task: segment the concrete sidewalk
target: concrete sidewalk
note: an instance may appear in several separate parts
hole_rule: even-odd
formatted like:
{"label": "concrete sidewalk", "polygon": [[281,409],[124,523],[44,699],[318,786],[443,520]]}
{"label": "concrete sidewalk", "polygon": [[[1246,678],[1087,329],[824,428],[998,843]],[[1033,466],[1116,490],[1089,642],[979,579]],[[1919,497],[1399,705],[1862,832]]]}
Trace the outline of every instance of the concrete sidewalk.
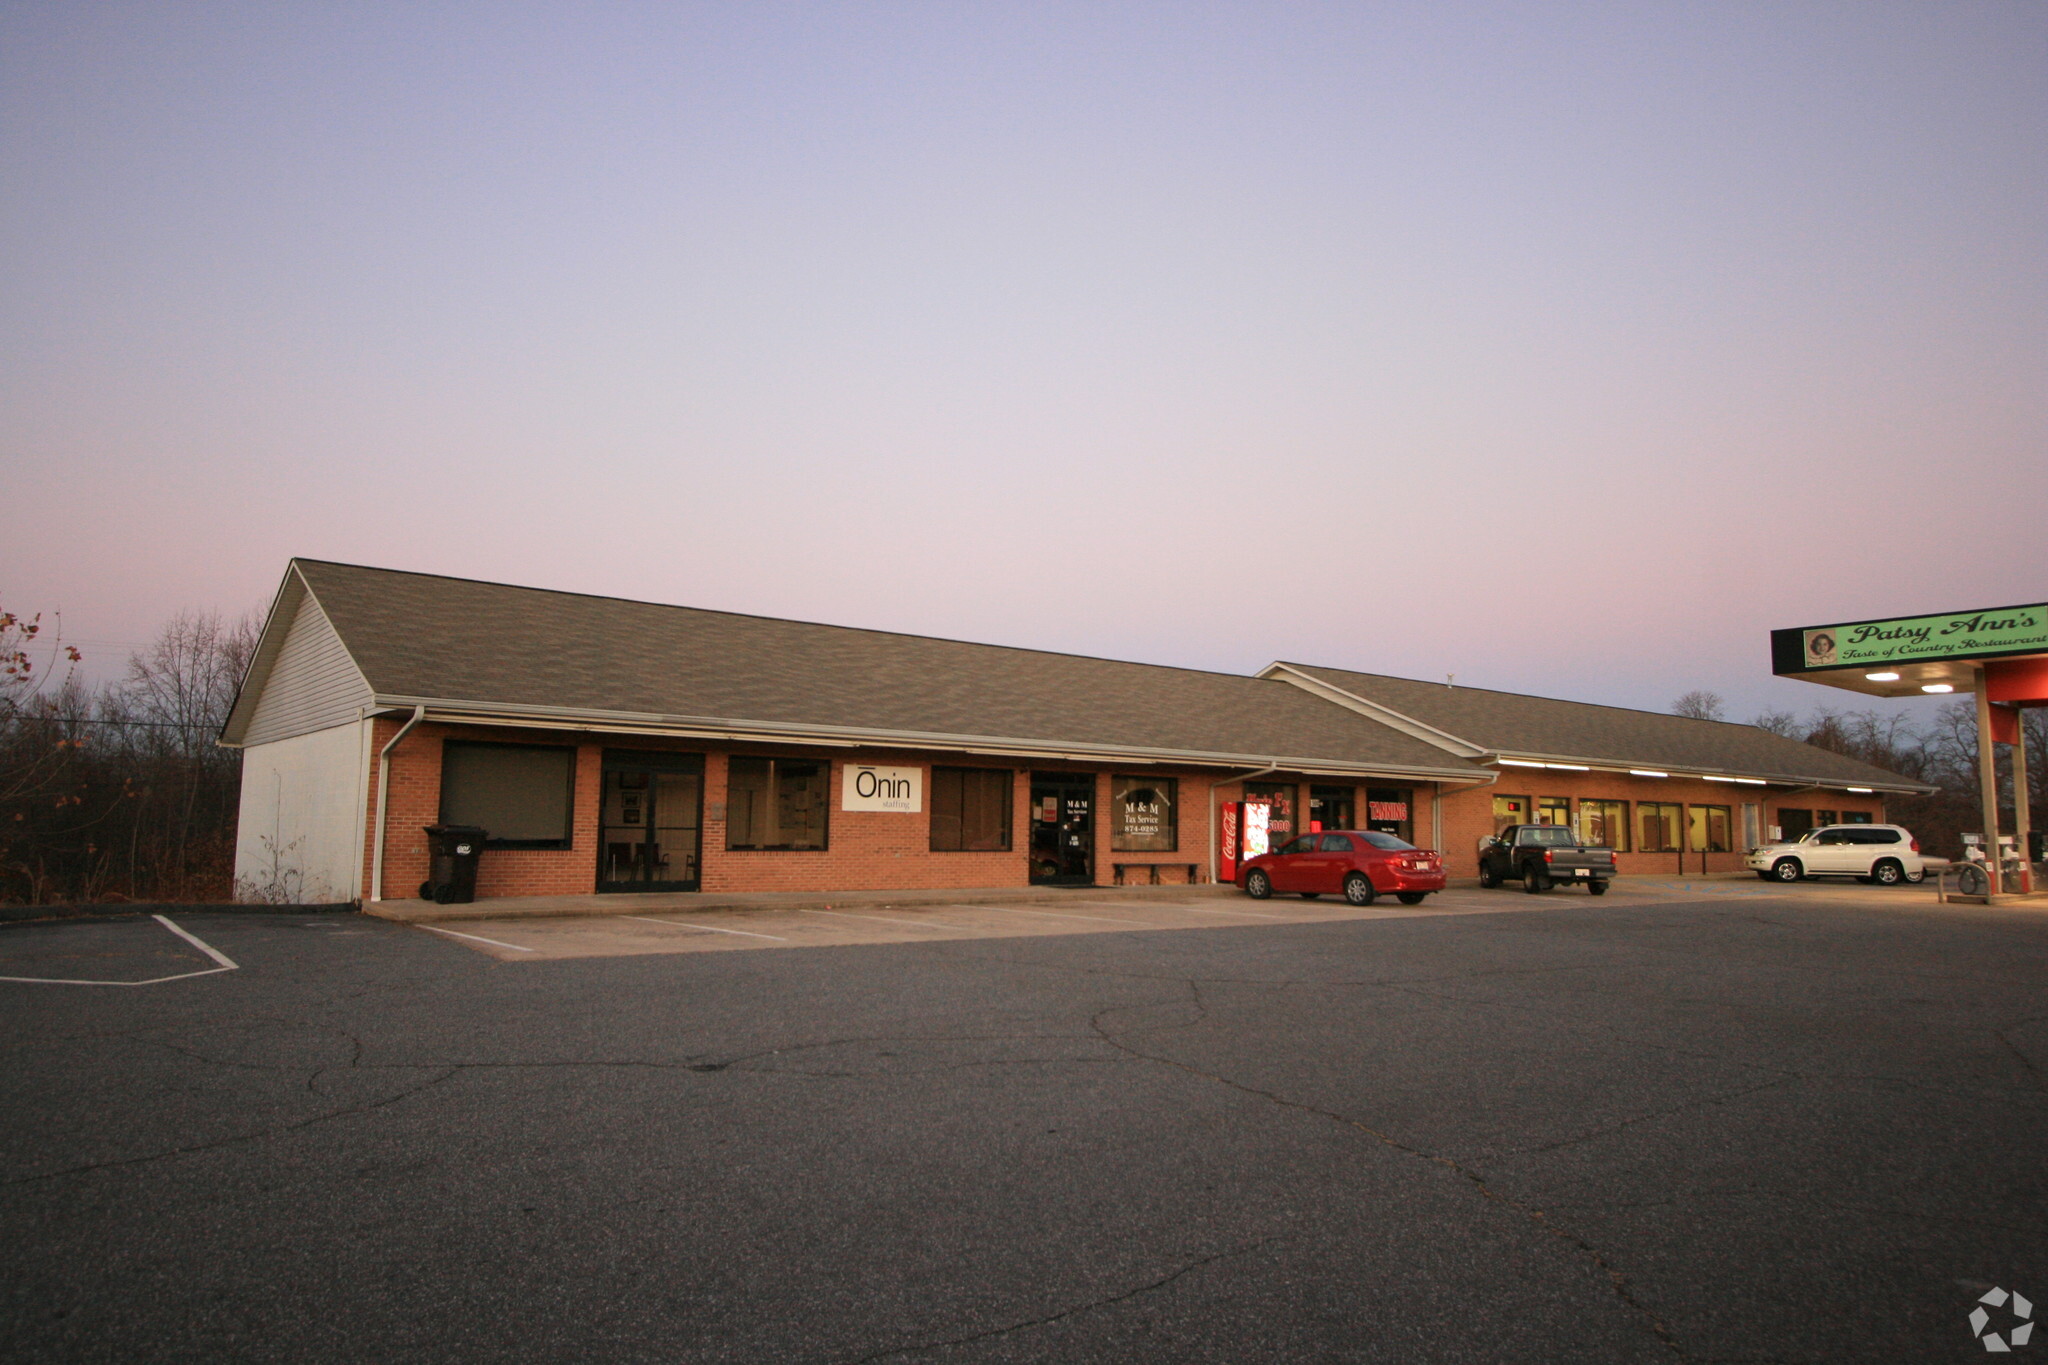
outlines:
{"label": "concrete sidewalk", "polygon": [[467,904],[443,905],[416,899],[367,902],[362,907],[365,914],[405,923],[638,915],[683,912],[826,909],[932,906],[1043,904],[1082,900],[1188,900],[1192,898],[1243,898],[1243,893],[1230,884],[1135,886],[1026,887],[865,890],[809,892],[595,894],[586,895],[481,899]]}

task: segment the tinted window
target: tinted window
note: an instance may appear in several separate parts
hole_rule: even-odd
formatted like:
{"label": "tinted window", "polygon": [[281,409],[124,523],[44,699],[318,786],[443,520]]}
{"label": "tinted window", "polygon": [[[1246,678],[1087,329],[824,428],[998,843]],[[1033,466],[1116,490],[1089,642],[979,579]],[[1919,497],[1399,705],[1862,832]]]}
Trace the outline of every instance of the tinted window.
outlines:
{"label": "tinted window", "polygon": [[1852,830],[1852,836],[1858,843],[1876,845],[1887,845],[1901,842],[1899,832],[1890,829]]}
{"label": "tinted window", "polygon": [[1315,850],[1316,839],[1312,836],[1303,836],[1289,842],[1278,850],[1278,854],[1287,855],[1311,852]]}
{"label": "tinted window", "polygon": [[1321,851],[1333,853],[1350,853],[1355,851],[1352,841],[1348,836],[1337,834],[1326,834],[1321,837]]}
{"label": "tinted window", "polygon": [[574,748],[449,741],[444,744],[439,814],[443,823],[477,825],[486,829],[488,847],[570,848],[575,756]]}
{"label": "tinted window", "polygon": [[1837,829],[1829,829],[1818,832],[1816,842],[1822,845],[1844,845],[1852,842],[1853,837],[1850,832]]}
{"label": "tinted window", "polygon": [[1380,832],[1366,832],[1358,836],[1377,848],[1392,851],[1410,850],[1415,846],[1393,835]]}
{"label": "tinted window", "polygon": [[1518,843],[1524,846],[1574,846],[1577,842],[1576,837],[1569,828],[1555,827],[1527,827],[1520,832]]}

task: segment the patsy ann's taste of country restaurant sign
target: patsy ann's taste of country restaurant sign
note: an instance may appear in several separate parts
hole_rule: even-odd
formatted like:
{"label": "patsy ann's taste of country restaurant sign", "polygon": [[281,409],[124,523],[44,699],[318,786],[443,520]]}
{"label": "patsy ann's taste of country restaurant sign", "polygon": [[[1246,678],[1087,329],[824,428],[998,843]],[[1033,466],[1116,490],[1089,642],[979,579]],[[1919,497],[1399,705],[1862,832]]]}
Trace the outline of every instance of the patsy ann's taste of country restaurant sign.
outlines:
{"label": "patsy ann's taste of country restaurant sign", "polygon": [[1828,677],[1827,682],[1880,695],[1901,695],[1917,691],[1961,690],[1974,679],[1969,662],[2048,654],[2048,603],[1942,614],[1787,629],[1772,631],[1773,673],[1793,677],[1860,671],[1860,677]]}

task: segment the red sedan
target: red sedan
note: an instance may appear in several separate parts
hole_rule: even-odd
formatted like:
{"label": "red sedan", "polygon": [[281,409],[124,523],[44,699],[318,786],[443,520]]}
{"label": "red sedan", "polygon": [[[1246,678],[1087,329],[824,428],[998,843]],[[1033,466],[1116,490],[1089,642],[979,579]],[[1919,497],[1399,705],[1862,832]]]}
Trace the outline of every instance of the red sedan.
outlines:
{"label": "red sedan", "polygon": [[1392,893],[1405,905],[1419,904],[1429,892],[1444,890],[1446,882],[1443,860],[1436,851],[1419,849],[1395,836],[1377,831],[1325,831],[1303,835],[1274,851],[1249,860],[1239,872],[1238,885],[1253,898],[1264,899],[1276,892],[1295,892],[1310,900],[1326,893],[1341,893],[1352,905],[1370,905],[1381,893]]}

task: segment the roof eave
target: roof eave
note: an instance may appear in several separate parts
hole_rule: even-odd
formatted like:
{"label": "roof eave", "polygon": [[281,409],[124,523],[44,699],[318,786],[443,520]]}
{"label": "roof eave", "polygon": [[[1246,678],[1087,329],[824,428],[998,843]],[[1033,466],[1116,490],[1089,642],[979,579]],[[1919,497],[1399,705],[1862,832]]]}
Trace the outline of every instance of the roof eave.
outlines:
{"label": "roof eave", "polygon": [[841,747],[885,747],[1094,762],[1176,763],[1202,767],[1272,766],[1287,771],[1315,774],[1406,777],[1447,783],[1483,785],[1494,775],[1463,763],[1455,767],[1393,762],[1375,763],[1315,756],[1193,750],[1085,743],[1042,738],[912,731],[714,717],[612,711],[381,693],[374,696],[375,707],[409,711],[425,706],[428,720],[763,743],[805,743]]}
{"label": "roof eave", "polygon": [[1868,788],[1874,792],[1914,795],[1932,795],[1940,789],[1931,785],[1870,780],[1854,782],[1838,776],[1821,777],[1808,774],[1757,771],[1733,767],[1706,767],[1649,760],[1635,760],[1510,750],[1486,750],[1473,761],[1492,764],[1504,759],[1622,774],[1635,770],[1649,770],[1687,777],[1727,777],[1788,786],[1835,789]]}

